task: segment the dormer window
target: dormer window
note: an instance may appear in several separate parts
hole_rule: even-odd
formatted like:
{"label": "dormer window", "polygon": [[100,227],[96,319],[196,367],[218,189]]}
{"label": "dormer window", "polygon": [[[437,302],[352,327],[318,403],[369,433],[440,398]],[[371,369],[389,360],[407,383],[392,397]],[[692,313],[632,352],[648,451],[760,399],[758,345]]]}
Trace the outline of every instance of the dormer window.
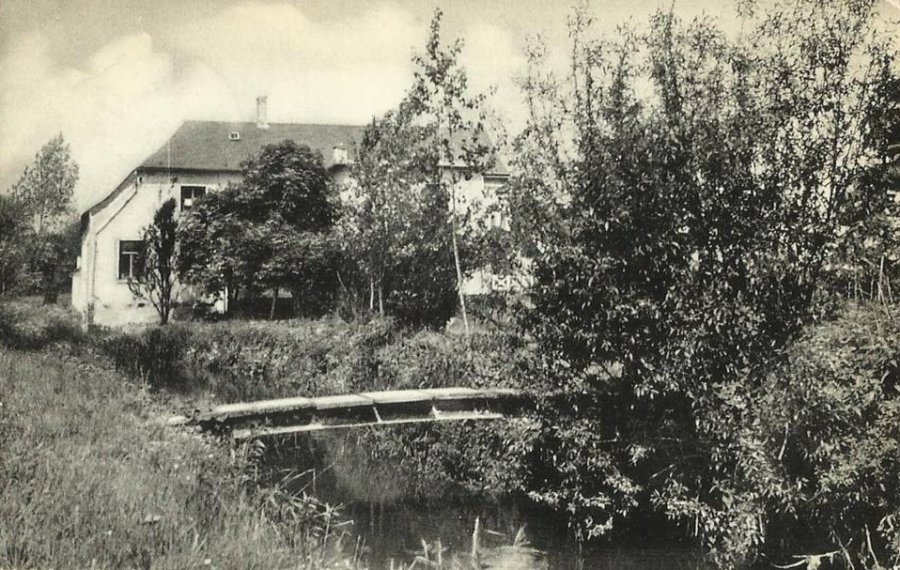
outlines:
{"label": "dormer window", "polygon": [[229,140],[232,141],[239,141],[240,139],[240,133],[237,131],[233,131],[229,133]]}
{"label": "dormer window", "polygon": [[181,186],[181,211],[189,210],[194,205],[195,201],[205,195],[206,191],[206,186]]}

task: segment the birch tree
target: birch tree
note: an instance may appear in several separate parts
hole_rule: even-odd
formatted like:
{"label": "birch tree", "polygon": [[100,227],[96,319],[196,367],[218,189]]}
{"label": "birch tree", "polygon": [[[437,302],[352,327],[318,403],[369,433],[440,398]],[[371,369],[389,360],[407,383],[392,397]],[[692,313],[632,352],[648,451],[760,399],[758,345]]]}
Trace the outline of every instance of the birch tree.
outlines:
{"label": "birch tree", "polygon": [[53,229],[58,229],[71,209],[71,202],[79,171],[77,164],[72,160],[70,148],[61,133],[44,145],[36,155],[32,164],[26,168],[18,181],[13,188],[13,194],[18,202],[24,207],[31,221],[34,233],[42,235]]}
{"label": "birch tree", "polygon": [[437,9],[432,18],[429,35],[424,52],[415,55],[413,60],[417,68],[414,74],[414,84],[408,95],[408,100],[419,121],[431,129],[430,156],[432,163],[426,170],[430,185],[448,194],[450,208],[448,230],[450,234],[460,311],[466,334],[469,335],[469,323],[463,284],[465,278],[459,238],[462,220],[466,217],[468,205],[463,203],[458,194],[460,182],[487,171],[493,163],[493,154],[486,135],[484,105],[485,95],[470,93],[467,73],[458,59],[464,46],[462,40],[457,39],[448,44],[441,38],[442,11]]}

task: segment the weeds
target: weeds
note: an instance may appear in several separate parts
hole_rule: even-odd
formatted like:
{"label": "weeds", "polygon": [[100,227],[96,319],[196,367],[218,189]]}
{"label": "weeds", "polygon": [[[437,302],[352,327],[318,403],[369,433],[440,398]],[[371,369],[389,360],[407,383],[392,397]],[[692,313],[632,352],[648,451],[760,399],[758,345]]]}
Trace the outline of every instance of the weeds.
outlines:
{"label": "weeds", "polygon": [[343,536],[336,511],[308,496],[293,497],[277,489],[258,491],[247,465],[249,452],[194,434],[164,428],[153,420],[159,410],[148,393],[86,358],[0,351],[0,526],[0,568],[85,568],[354,568],[358,560],[343,554]]}

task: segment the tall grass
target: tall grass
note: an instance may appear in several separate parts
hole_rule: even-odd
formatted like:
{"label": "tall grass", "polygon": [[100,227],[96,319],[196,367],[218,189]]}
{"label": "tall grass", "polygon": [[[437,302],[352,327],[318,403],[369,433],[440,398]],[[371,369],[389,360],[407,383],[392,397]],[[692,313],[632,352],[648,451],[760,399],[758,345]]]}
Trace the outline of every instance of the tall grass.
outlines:
{"label": "tall grass", "polygon": [[0,568],[354,568],[354,557],[342,554],[341,531],[334,511],[311,497],[289,497],[274,487],[257,491],[249,463],[250,448],[233,449],[226,444],[191,433],[164,428],[155,419],[162,411],[148,392],[88,358],[36,352],[23,353],[0,348]]}
{"label": "tall grass", "polygon": [[0,304],[0,345],[25,350],[38,350],[57,343],[81,344],[88,339],[81,330],[79,317],[68,307],[61,305],[44,305],[39,298],[4,299]]}

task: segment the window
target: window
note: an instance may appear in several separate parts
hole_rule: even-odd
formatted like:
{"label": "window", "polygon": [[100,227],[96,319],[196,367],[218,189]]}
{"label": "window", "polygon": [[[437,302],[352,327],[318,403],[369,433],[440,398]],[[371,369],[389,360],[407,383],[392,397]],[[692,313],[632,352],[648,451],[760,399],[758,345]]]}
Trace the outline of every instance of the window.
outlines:
{"label": "window", "polygon": [[205,195],[207,189],[203,186],[181,186],[181,211],[189,210],[193,205],[195,201]]}
{"label": "window", "polygon": [[144,245],[142,241],[132,240],[123,240],[119,242],[119,252],[118,275],[119,279],[126,279],[135,278],[140,276],[140,260],[143,253],[143,249]]}
{"label": "window", "polygon": [[240,140],[240,133],[237,131],[231,131],[229,135],[229,140],[232,141],[236,141]]}

